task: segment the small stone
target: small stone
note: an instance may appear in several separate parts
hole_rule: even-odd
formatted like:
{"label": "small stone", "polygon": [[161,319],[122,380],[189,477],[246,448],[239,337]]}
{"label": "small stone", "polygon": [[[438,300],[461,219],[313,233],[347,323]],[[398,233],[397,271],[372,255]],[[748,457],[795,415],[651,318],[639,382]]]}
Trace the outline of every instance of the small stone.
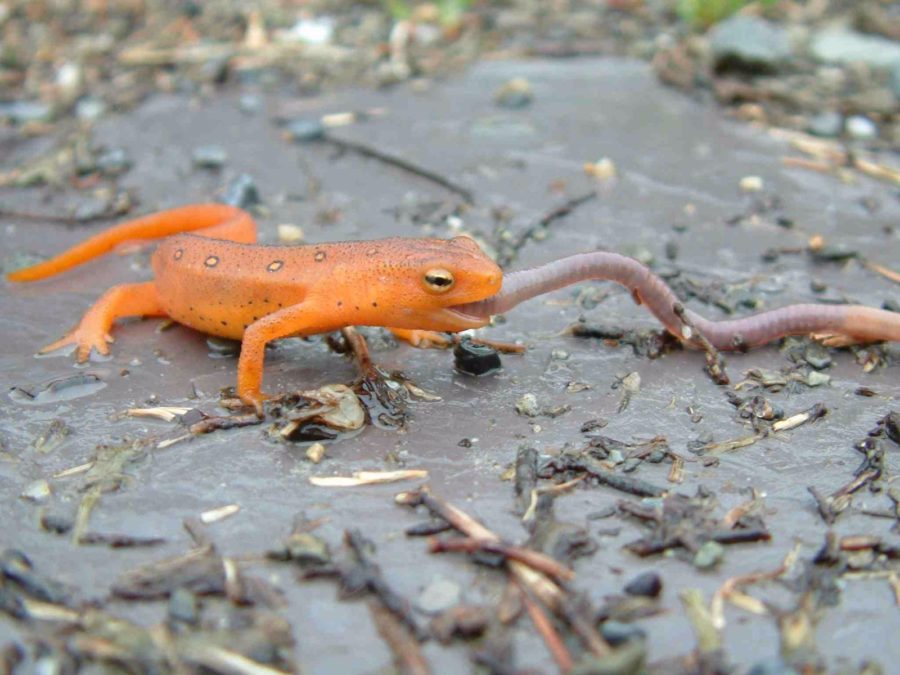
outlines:
{"label": "small stone", "polygon": [[832,363],[832,358],[827,349],[817,343],[813,343],[806,347],[804,351],[804,360],[811,366],[817,370],[821,370],[829,367]]}
{"label": "small stone", "polygon": [[45,513],[41,518],[41,527],[45,530],[57,534],[64,534],[70,531],[74,526],[74,519],[69,516],[57,513]]}
{"label": "small stone", "polygon": [[617,177],[617,169],[615,163],[609,157],[604,157],[593,163],[586,163],[583,168],[586,174],[600,181],[606,181]]}
{"label": "small stone", "polygon": [[279,242],[284,243],[292,244],[300,242],[304,239],[304,232],[301,226],[293,224],[281,224],[277,226],[277,233]]}
{"label": "small stone", "polygon": [[627,594],[636,596],[653,597],[658,597],[661,592],[663,584],[660,575],[652,570],[639,575],[626,584],[624,589]]}
{"label": "small stone", "polygon": [[827,29],[817,33],[813,38],[810,47],[813,57],[822,62],[848,65],[854,63],[864,63],[874,68],[891,68],[900,62],[900,45],[896,41],[876,36],[843,29]]}
{"label": "small stone", "polygon": [[454,367],[460,372],[468,375],[479,376],[497,372],[503,367],[499,354],[496,349],[488,345],[478,344],[465,337],[455,347],[453,352],[454,358]]}
{"label": "small stone", "polygon": [[515,409],[518,414],[529,417],[536,417],[540,413],[536,397],[533,393],[525,393],[515,404]]}
{"label": "small stone", "polygon": [[717,71],[739,70],[753,72],[772,72],[792,57],[792,49],[790,40],[786,30],[765,20],[749,16],[737,15],[718,23],[710,32],[710,46]]}
{"label": "small stone", "polygon": [[15,124],[23,124],[31,122],[47,122],[51,120],[52,116],[52,109],[49,105],[39,102],[23,101],[0,102],[0,118],[6,119]]}
{"label": "small stone", "polygon": [[559,361],[567,360],[569,357],[569,353],[563,349],[559,348],[556,348],[551,351],[551,359]]}
{"label": "small stone", "polygon": [[319,464],[325,456],[326,448],[321,442],[315,442],[306,449],[306,457],[315,464]]}
{"label": "small stone", "polygon": [[79,119],[87,121],[95,121],[104,115],[107,109],[105,102],[101,99],[88,96],[80,99],[75,106],[75,114]]}
{"label": "small stone", "polygon": [[251,94],[243,94],[239,100],[239,107],[242,112],[249,115],[257,114],[262,107],[262,101],[259,96]]}
{"label": "small stone", "polygon": [[289,140],[295,142],[307,142],[321,140],[325,135],[325,127],[318,119],[296,119],[289,122],[285,125],[285,131]]}
{"label": "small stone", "polygon": [[437,614],[459,603],[461,595],[461,586],[455,582],[444,578],[435,578],[420,594],[416,602],[418,609],[427,614]]}
{"label": "small stone", "polygon": [[666,455],[665,451],[659,450],[654,450],[648,455],[647,460],[648,462],[656,464],[661,463],[665,459]]}
{"label": "small stone", "polygon": [[755,192],[759,192],[763,189],[764,185],[763,179],[758,176],[746,176],[741,179],[739,185],[741,191],[746,193]]}
{"label": "small stone", "polygon": [[219,199],[219,202],[245,209],[255,206],[261,203],[261,198],[255,181],[251,175],[243,173],[232,180],[226,187],[224,193]]}
{"label": "small stone", "polygon": [[47,480],[43,479],[39,479],[27,485],[19,497],[34,502],[44,502],[51,494],[51,489]]}
{"label": "small stone", "polygon": [[807,130],[810,134],[821,137],[830,138],[839,136],[843,130],[844,122],[842,115],[833,111],[826,111],[818,114],[809,119],[807,123]]}
{"label": "small stone", "polygon": [[810,290],[815,293],[819,294],[823,293],[828,290],[828,286],[823,280],[814,278],[810,282]]}
{"label": "small stone", "polygon": [[612,647],[616,647],[632,640],[638,639],[642,640],[646,638],[646,632],[640,627],[633,624],[612,620],[606,620],[601,627],[601,635]]}
{"label": "small stone", "polygon": [[781,659],[776,657],[756,663],[747,673],[747,675],[799,675],[798,671],[792,667],[784,663]]}
{"label": "small stone", "polygon": [[533,99],[533,94],[531,86],[527,79],[523,78],[513,78],[502,85],[495,94],[495,101],[500,107],[513,109],[527,107]]}
{"label": "small stone", "polygon": [[218,170],[222,168],[227,161],[228,157],[227,152],[222,146],[211,144],[195,148],[192,154],[192,159],[194,166],[198,168]]}
{"label": "small stone", "polygon": [[807,386],[814,387],[825,385],[830,383],[831,379],[830,375],[817,371],[812,371],[807,375],[806,382]]}
{"label": "small stone", "polygon": [[861,115],[855,115],[848,118],[845,123],[845,128],[848,135],[852,138],[860,140],[869,140],[878,137],[878,127],[873,121],[866,117]]}
{"label": "small stone", "polygon": [[694,566],[700,569],[710,569],[718,565],[724,557],[725,551],[724,546],[714,541],[709,541],[700,546],[695,555],[693,561]]}
{"label": "small stone", "polygon": [[640,465],[644,461],[638,457],[627,458],[623,464],[622,470],[626,473],[630,473],[636,470]]}
{"label": "small stone", "polygon": [[607,459],[610,462],[615,465],[624,464],[625,460],[624,456],[621,451],[617,449],[614,449],[609,452]]}
{"label": "small stone", "polygon": [[233,340],[216,336],[208,336],[206,342],[212,356],[219,357],[226,357],[237,356],[240,352],[241,341]]}
{"label": "small stone", "polygon": [[199,621],[199,604],[196,595],[185,587],[179,587],[174,590],[169,597],[168,610],[168,621],[174,623],[182,623],[193,625]]}
{"label": "small stone", "polygon": [[123,174],[131,168],[132,163],[124,149],[118,148],[113,148],[100,153],[96,158],[96,167],[104,176],[113,177]]}

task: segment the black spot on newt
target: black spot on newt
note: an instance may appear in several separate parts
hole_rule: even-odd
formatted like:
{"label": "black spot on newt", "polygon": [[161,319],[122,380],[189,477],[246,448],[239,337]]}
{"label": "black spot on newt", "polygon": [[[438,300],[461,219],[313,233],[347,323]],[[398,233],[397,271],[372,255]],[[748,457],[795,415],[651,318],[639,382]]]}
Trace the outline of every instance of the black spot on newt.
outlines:
{"label": "black spot on newt", "polygon": [[183,256],[183,249],[178,248],[174,253],[174,260],[180,260]]}
{"label": "black spot on newt", "polygon": [[283,268],[284,263],[282,260],[273,260],[267,267],[268,272],[276,272]]}
{"label": "black spot on newt", "polygon": [[206,266],[211,268],[216,266],[219,262],[219,258],[213,255],[209,255],[204,262]]}
{"label": "black spot on newt", "polygon": [[315,262],[321,262],[325,260],[326,259],[326,255],[325,251],[319,251],[315,252],[314,258]]}

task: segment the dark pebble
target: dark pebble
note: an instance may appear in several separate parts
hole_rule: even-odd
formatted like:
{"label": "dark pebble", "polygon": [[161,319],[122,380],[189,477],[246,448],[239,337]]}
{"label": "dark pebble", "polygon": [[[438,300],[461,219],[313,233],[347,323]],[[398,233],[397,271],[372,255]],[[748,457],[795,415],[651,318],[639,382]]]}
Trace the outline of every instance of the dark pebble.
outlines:
{"label": "dark pebble", "polygon": [[823,281],[819,279],[812,279],[810,282],[810,288],[812,292],[819,294],[824,293],[828,288],[827,284]]}
{"label": "dark pebble", "polygon": [[608,425],[608,421],[602,418],[595,418],[597,419],[590,420],[581,425],[580,431],[583,433],[588,433],[602,428]]}
{"label": "dark pebble", "polygon": [[120,148],[113,148],[100,153],[96,158],[96,168],[105,176],[117,176],[127,171],[132,166],[132,162],[124,150]]}
{"label": "dark pebble", "polygon": [[643,460],[637,457],[633,457],[628,459],[623,463],[622,468],[623,472],[628,473],[635,471],[639,467]]}
{"label": "dark pebble", "polygon": [[285,128],[288,136],[291,141],[298,142],[307,142],[320,140],[324,138],[325,134],[325,127],[319,120],[311,119],[296,119],[286,123]]}
{"label": "dark pebble", "polygon": [[472,343],[470,340],[464,338],[454,349],[454,365],[457,370],[466,374],[478,376],[497,371],[501,368],[501,360],[497,351],[489,346]]}
{"label": "dark pebble", "polygon": [[41,525],[44,530],[57,534],[64,534],[70,531],[74,525],[74,520],[70,517],[62,514],[46,513],[41,518]]}
{"label": "dark pebble", "polygon": [[226,187],[219,201],[223,203],[245,209],[257,205],[261,203],[261,198],[256,183],[250,174],[242,173],[232,180]]}
{"label": "dark pebble", "polygon": [[222,168],[227,161],[228,157],[227,152],[222,146],[216,145],[206,145],[195,148],[192,154],[192,160],[195,167],[200,168],[217,170]]}
{"label": "dark pebble", "polygon": [[168,609],[168,617],[169,621],[194,625],[199,621],[199,606],[196,595],[190,591],[182,587],[174,590],[169,598]]}
{"label": "dark pebble", "polygon": [[624,589],[626,593],[636,596],[653,597],[658,597],[662,589],[662,581],[660,576],[655,572],[649,571],[639,575],[626,584]]}
{"label": "dark pebble", "polygon": [[612,647],[616,647],[635,639],[646,639],[646,633],[641,627],[631,624],[612,620],[608,620],[601,625],[601,635]]}
{"label": "dark pebble", "polygon": [[814,343],[807,346],[804,352],[804,359],[809,365],[818,370],[824,369],[828,367],[832,364],[832,359],[827,349],[818,343]]}
{"label": "dark pebble", "polygon": [[756,664],[748,671],[747,675],[799,675],[797,671],[792,667],[786,664],[778,658],[773,658]]}
{"label": "dark pebble", "polygon": [[660,463],[665,459],[666,455],[665,451],[658,450],[654,450],[648,455],[647,460],[648,462],[656,464],[656,463]]}

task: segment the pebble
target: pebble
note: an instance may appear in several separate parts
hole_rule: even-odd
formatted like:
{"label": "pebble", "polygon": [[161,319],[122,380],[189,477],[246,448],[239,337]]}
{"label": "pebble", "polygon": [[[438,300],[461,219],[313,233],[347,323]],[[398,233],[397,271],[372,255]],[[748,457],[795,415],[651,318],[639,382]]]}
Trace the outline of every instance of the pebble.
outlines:
{"label": "pebble", "polygon": [[516,109],[529,106],[533,99],[533,92],[530,84],[526,78],[513,78],[502,85],[495,94],[495,102],[501,107],[511,109]]}
{"label": "pebble", "polygon": [[296,119],[289,122],[285,125],[285,130],[289,140],[296,142],[308,142],[322,139],[325,135],[325,127],[318,119]]}
{"label": "pebble", "polygon": [[633,624],[612,620],[606,620],[601,627],[601,632],[602,636],[612,647],[616,647],[632,640],[637,639],[646,639],[646,632],[640,627]]}
{"label": "pebble", "polygon": [[52,114],[52,109],[49,105],[39,102],[25,101],[23,100],[0,103],[0,118],[6,119],[15,124],[22,124],[32,122],[45,122],[50,121]]}
{"label": "pebble", "polygon": [[186,623],[192,625],[197,623],[199,619],[199,605],[198,600],[195,594],[183,586],[174,590],[170,596],[168,606],[168,617],[169,621]]}
{"label": "pebble", "polygon": [[118,148],[112,148],[97,155],[96,160],[96,168],[105,176],[117,176],[127,171],[133,164],[124,149]]}
{"label": "pebble", "polygon": [[657,450],[653,450],[647,458],[647,461],[651,463],[661,463],[665,459],[666,455],[665,451]]}
{"label": "pebble", "polygon": [[809,119],[807,123],[807,130],[810,134],[821,137],[830,138],[839,136],[843,130],[844,122],[842,115],[836,112],[831,111],[827,111],[818,114]]}
{"label": "pebble", "polygon": [[259,112],[262,106],[262,101],[260,97],[252,94],[245,94],[240,97],[239,102],[239,107],[241,111],[249,115]]}
{"label": "pebble", "polygon": [[710,32],[710,45],[716,69],[723,69],[772,72],[792,57],[792,49],[790,40],[786,30],[765,20],[748,16],[736,15],[717,24]]}
{"label": "pebble", "polygon": [[878,137],[878,127],[873,121],[866,117],[861,115],[854,115],[846,119],[845,127],[847,134],[852,138],[860,140],[869,140]]}
{"label": "pebble", "polygon": [[252,176],[246,173],[242,173],[227,184],[223,195],[219,198],[219,202],[245,209],[261,203],[261,198],[256,183]]}
{"label": "pebble", "polygon": [[777,657],[756,663],[747,673],[747,675],[799,675],[799,673],[792,667],[784,663],[781,659]]}
{"label": "pebble", "polygon": [[821,370],[829,367],[832,363],[832,359],[829,351],[819,344],[815,343],[807,346],[804,352],[804,360],[811,366],[817,370]]}
{"label": "pebble", "polygon": [[876,36],[843,29],[827,29],[814,34],[810,47],[813,57],[822,62],[843,64],[864,63],[874,68],[894,68],[900,61],[900,45],[896,41]]}
{"label": "pebble", "polygon": [[326,449],[324,445],[320,442],[315,442],[306,449],[306,456],[312,463],[317,464],[321,462],[325,455]]}
{"label": "pebble", "polygon": [[636,596],[653,597],[659,597],[663,586],[661,577],[657,572],[649,571],[639,575],[626,584],[624,589],[627,594]]}
{"label": "pebble", "polygon": [[515,404],[515,409],[518,414],[530,417],[536,417],[539,413],[539,409],[536,397],[533,393],[525,393]]}
{"label": "pebble", "polygon": [[624,473],[629,473],[635,471],[640,465],[644,461],[640,458],[636,457],[632,457],[624,461],[622,469]]}
{"label": "pebble", "polygon": [[561,361],[569,359],[569,353],[563,349],[559,348],[556,348],[551,351],[551,359]]}
{"label": "pebble", "polygon": [[710,569],[714,567],[724,558],[725,550],[724,546],[714,541],[709,541],[700,546],[695,555],[693,561],[694,566],[700,569]]}
{"label": "pebble", "polygon": [[764,185],[763,179],[758,176],[746,176],[741,179],[739,184],[741,191],[746,193],[753,192],[759,192],[763,189]]}
{"label": "pebble", "polygon": [[469,375],[478,376],[496,372],[502,368],[502,363],[498,351],[488,345],[476,344],[465,337],[460,343],[456,345],[453,352],[454,358],[454,366],[458,371]]}
{"label": "pebble", "polygon": [[228,159],[227,151],[220,145],[211,144],[197,147],[192,151],[192,159],[194,166],[198,168],[218,170],[222,168]]}
{"label": "pebble", "polygon": [[107,108],[105,103],[102,99],[94,97],[83,97],[77,103],[75,107],[75,114],[79,119],[87,121],[94,121],[98,119],[106,112]]}
{"label": "pebble", "polygon": [[461,596],[461,588],[459,584],[450,580],[443,578],[435,578],[431,582],[422,592],[419,596],[416,602],[417,608],[428,614],[436,614],[458,604]]}
{"label": "pebble", "polygon": [[892,68],[889,82],[891,90],[895,98],[900,102],[900,60]]}
{"label": "pebble", "polygon": [[830,375],[815,370],[810,372],[809,372],[806,378],[806,384],[810,387],[815,387],[825,385],[830,383],[831,379]]}
{"label": "pebble", "polygon": [[304,238],[304,232],[301,226],[293,224],[279,224],[277,227],[277,235],[280,243],[287,243],[289,244],[301,242]]}
{"label": "pebble", "polygon": [[44,479],[40,479],[34,481],[25,487],[20,497],[27,500],[35,502],[41,502],[47,499],[51,494],[51,489],[49,483]]}

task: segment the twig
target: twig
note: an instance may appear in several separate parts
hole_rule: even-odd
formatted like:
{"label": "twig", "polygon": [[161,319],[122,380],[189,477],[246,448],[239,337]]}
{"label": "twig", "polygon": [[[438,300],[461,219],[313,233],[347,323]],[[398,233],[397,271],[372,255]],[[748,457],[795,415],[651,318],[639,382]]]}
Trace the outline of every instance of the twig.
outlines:
{"label": "twig", "polygon": [[682,332],[690,333],[684,336],[703,349],[706,355],[706,371],[715,384],[722,385],[727,385],[730,381],[725,368],[726,362],[720,353],[694,324],[687,315],[685,308],[681,303],[675,303],[672,310],[683,324]]}
{"label": "twig", "polygon": [[368,602],[368,608],[378,632],[387,644],[393,655],[397,672],[403,675],[429,675],[431,671],[427,662],[424,657],[416,640],[410,633],[408,628],[388,609],[375,602]]}
{"label": "twig", "polygon": [[561,673],[569,673],[573,667],[573,660],[561,637],[549,619],[539,606],[529,595],[526,589],[519,585],[523,604],[531,620],[547,646]]}
{"label": "twig", "polygon": [[435,172],[417,165],[408,160],[387,154],[373,147],[359,142],[342,139],[329,135],[323,140],[328,143],[342,150],[354,152],[361,155],[384,163],[429,181],[442,187],[462,198],[468,204],[474,204],[474,198],[472,192]]}
{"label": "twig", "polygon": [[487,541],[468,538],[441,539],[433,536],[429,541],[429,549],[430,553],[451,552],[461,552],[474,553],[479,551],[499,555],[509,560],[516,560],[525,564],[532,568],[564,582],[573,580],[576,574],[569,568],[562,565],[551,557],[537,551],[494,541]]}

